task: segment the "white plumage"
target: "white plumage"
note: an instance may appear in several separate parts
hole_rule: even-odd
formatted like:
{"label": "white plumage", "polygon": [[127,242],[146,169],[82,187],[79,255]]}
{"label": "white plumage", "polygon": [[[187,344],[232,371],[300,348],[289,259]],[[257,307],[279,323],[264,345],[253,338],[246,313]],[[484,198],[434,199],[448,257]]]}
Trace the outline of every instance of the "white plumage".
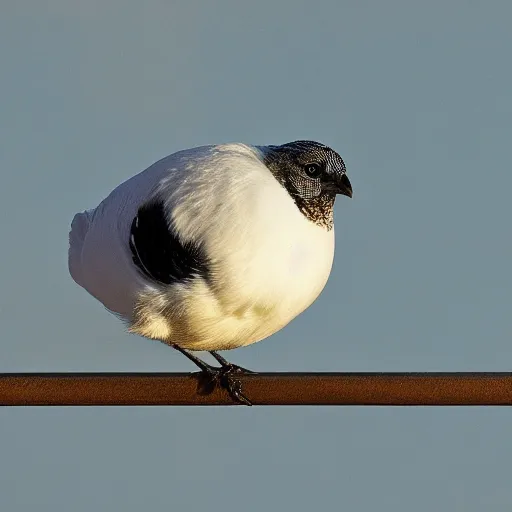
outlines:
{"label": "white plumage", "polygon": [[[318,155],[320,150],[339,156],[328,148],[317,143],[307,150],[300,146],[309,143],[290,143],[290,150],[281,150],[284,146],[259,147],[239,144],[200,147],[172,154],[117,187],[97,208],[75,215],[70,233],[69,270],[74,280],[127,323],[131,331],[184,349],[209,351],[230,349],[256,342],[279,330],[310,305],[323,289],[330,273],[334,251],[334,229],[310,218],[301,209],[309,207],[306,199],[300,203],[300,189],[294,180],[292,189],[285,177],[290,168],[278,172],[279,155],[293,156],[298,166],[307,152]],[[189,243],[200,250],[209,265],[207,275],[194,275],[164,283],[152,278],[134,263],[134,253],[129,240],[136,246],[133,236],[134,220],[142,206],[153,203],[162,204],[167,226],[181,245]],[[325,170],[329,180],[345,180],[345,195],[352,195],[344,166],[335,173]],[[310,165],[300,178],[309,186],[312,179],[306,173],[314,174]],[[335,197],[331,188],[324,195]]]}

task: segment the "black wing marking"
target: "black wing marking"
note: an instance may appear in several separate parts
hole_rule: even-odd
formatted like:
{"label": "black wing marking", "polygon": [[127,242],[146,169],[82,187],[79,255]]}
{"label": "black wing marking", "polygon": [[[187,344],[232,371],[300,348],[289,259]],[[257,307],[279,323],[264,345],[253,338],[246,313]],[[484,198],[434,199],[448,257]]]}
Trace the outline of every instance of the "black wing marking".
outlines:
{"label": "black wing marking", "polygon": [[169,284],[189,279],[198,276],[207,278],[209,270],[209,264],[208,259],[200,245],[190,242],[183,243],[173,229],[168,226],[163,203],[159,202],[153,202],[141,207],[132,223],[129,244],[132,254],[134,264],[145,274],[152,279],[164,284]]}

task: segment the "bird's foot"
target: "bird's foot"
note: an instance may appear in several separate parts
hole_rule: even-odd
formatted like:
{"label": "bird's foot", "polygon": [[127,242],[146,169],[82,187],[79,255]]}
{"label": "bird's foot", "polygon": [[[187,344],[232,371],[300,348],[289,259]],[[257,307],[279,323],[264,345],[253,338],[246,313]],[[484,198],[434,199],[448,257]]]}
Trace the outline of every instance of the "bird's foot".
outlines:
{"label": "bird's foot", "polygon": [[225,364],[221,367],[223,368],[230,373],[235,374],[256,374],[256,372],[250,370],[240,366],[230,363]]}
{"label": "bird's foot", "polygon": [[220,363],[221,367],[215,367],[210,365],[191,353],[187,350],[173,344],[171,346],[183,354],[201,369],[199,385],[201,393],[210,393],[217,384],[227,390],[233,400],[246,405],[252,405],[251,401],[242,393],[242,385],[239,379],[235,375],[254,373],[246,369],[228,362],[228,361],[215,351],[210,352],[213,357]]}
{"label": "bird's foot", "polygon": [[204,368],[202,372],[207,378],[210,385],[219,385],[226,390],[234,401],[248,406],[252,406],[252,402],[242,393],[242,382],[235,376],[240,374],[255,373],[242,367],[228,363],[219,368],[208,365],[208,368]]}
{"label": "bird's foot", "polygon": [[237,365],[231,364],[223,366],[220,370],[221,374],[220,379],[221,384],[227,389],[231,397],[239,402],[248,406],[252,406],[252,402],[242,393],[242,384],[240,380],[236,378],[236,375],[245,374],[253,374],[255,373]]}

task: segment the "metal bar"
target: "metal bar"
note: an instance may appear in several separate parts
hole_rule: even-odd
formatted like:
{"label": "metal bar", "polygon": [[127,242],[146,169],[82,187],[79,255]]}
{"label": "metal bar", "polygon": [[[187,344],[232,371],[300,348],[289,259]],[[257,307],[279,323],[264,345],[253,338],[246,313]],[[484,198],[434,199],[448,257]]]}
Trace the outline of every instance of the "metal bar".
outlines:
{"label": "metal bar", "polygon": [[[259,373],[239,376],[244,394],[256,405],[391,405],[395,406],[476,405],[512,405],[512,373]],[[72,406],[203,405],[234,405],[230,397],[223,389],[205,390],[198,373],[48,373],[0,374],[0,406]]]}

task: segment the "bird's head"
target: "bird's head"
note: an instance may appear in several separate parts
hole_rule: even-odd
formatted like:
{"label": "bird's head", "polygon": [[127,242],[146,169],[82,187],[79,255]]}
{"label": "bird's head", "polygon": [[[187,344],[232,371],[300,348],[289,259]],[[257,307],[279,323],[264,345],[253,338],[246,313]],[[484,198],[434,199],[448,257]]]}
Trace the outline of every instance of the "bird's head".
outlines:
{"label": "bird's head", "polygon": [[336,194],[352,197],[352,186],[347,176],[344,162],[340,155],[329,147],[315,141],[296,141],[277,146],[266,146],[258,148],[262,151],[264,162],[275,177],[287,190],[301,211],[312,221],[329,229],[332,227],[332,210]]}

